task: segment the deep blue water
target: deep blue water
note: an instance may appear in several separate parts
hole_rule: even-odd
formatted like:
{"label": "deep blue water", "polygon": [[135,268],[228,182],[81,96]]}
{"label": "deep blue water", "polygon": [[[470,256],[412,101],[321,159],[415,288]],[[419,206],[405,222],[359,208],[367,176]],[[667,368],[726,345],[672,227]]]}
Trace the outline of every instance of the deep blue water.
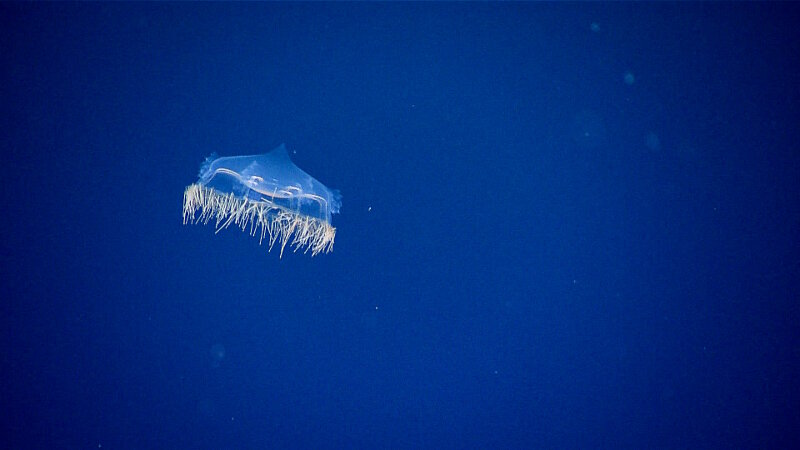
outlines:
{"label": "deep blue water", "polygon": [[[0,447],[24,449],[269,448],[786,448],[800,446],[800,302],[800,71],[798,4],[5,4],[0,4],[0,108],[2,196],[0,298]],[[181,224],[181,200],[205,156],[264,153],[285,141],[297,165],[344,196],[333,253],[318,256],[272,253],[242,232]]]}

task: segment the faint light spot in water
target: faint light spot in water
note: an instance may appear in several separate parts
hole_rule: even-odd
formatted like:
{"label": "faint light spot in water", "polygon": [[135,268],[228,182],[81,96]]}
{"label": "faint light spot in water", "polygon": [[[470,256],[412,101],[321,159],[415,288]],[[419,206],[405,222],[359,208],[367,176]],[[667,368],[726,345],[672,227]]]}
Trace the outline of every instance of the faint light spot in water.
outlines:
{"label": "faint light spot in water", "polygon": [[210,350],[210,354],[212,359],[212,367],[219,367],[226,354],[225,347],[219,343],[212,346]]}
{"label": "faint light spot in water", "polygon": [[603,143],[605,139],[606,131],[603,119],[597,114],[588,110],[584,110],[575,115],[572,120],[570,134],[573,140],[582,148],[594,148]]}
{"label": "faint light spot in water", "polygon": [[212,417],[216,413],[216,409],[214,403],[208,398],[202,398],[198,400],[197,409],[201,416],[206,417]]}
{"label": "faint light spot in water", "polygon": [[661,145],[659,137],[654,133],[651,132],[646,135],[645,140],[645,144],[650,150],[657,151],[661,149]]}
{"label": "faint light spot in water", "polygon": [[629,71],[625,71],[623,78],[625,83],[629,85],[631,85],[635,82],[635,78],[633,74]]}
{"label": "faint light spot in water", "polygon": [[600,27],[598,23],[597,22],[593,22],[590,26],[591,31],[596,33],[600,31]]}

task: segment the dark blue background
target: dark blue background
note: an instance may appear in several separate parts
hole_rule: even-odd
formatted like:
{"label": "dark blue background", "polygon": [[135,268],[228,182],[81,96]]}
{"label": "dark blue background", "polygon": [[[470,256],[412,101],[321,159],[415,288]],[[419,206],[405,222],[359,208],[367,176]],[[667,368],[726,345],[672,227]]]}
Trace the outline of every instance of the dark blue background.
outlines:
{"label": "dark blue background", "polygon": [[[797,4],[0,4],[2,235],[0,416],[3,448],[783,448],[799,444],[800,361],[798,292],[800,36]],[[320,256],[269,253],[244,233],[181,224],[181,199],[205,156],[263,153],[285,141],[297,165],[344,195],[334,253]]]}

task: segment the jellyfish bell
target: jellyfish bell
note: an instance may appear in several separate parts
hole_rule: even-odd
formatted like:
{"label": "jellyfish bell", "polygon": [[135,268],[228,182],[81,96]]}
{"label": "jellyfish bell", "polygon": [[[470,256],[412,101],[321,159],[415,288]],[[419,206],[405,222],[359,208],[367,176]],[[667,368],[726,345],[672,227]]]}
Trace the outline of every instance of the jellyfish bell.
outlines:
{"label": "jellyfish bell", "polygon": [[217,232],[234,225],[254,236],[259,235],[259,243],[266,241],[270,251],[277,243],[281,256],[288,245],[295,251],[311,252],[312,256],[332,251],[336,230],[331,224],[332,215],[339,212],[341,205],[340,191],[330,189],[295,165],[290,159],[283,144],[268,153],[257,155],[222,157],[213,154],[202,164],[197,182],[187,187],[184,193],[183,212],[183,223],[206,223],[213,221]]}

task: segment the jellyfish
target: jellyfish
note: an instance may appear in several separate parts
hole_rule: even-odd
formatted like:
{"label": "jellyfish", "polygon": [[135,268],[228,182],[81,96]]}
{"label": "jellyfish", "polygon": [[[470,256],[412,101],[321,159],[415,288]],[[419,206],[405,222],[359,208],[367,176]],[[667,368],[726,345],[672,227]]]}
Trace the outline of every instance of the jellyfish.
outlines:
{"label": "jellyfish", "polygon": [[284,144],[267,153],[258,155],[222,157],[212,154],[202,164],[197,182],[186,187],[183,202],[183,224],[202,224],[215,223],[216,233],[233,225],[253,236],[259,236],[259,244],[266,242],[270,251],[278,245],[281,259],[286,247],[315,255],[332,251],[336,230],[331,224],[331,215],[338,213],[341,206],[341,196],[338,190],[331,190],[295,165],[289,157]]}

